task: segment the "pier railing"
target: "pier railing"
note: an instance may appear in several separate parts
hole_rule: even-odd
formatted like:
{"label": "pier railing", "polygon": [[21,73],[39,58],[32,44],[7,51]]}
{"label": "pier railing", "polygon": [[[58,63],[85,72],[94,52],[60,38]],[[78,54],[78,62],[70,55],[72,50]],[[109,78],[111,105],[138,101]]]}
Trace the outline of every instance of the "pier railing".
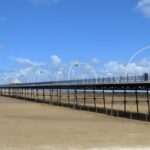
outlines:
{"label": "pier railing", "polygon": [[[53,81],[41,82],[25,83],[21,83],[16,85],[19,85],[45,85],[49,84],[50,85],[73,85],[78,84],[76,85],[89,84],[104,84],[121,83],[141,83],[150,82],[150,76],[146,75],[138,76],[134,75],[136,76],[128,76],[124,77],[126,76],[109,77],[96,78],[90,79],[85,79],[71,80]],[[11,84],[11,85],[15,85],[15,84]]]}

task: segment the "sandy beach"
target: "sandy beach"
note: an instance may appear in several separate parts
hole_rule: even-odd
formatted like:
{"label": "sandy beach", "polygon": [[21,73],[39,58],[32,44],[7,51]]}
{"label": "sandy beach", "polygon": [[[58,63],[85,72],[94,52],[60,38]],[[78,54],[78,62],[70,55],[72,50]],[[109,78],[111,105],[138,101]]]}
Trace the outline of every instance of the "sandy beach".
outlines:
{"label": "sandy beach", "polygon": [[139,148],[141,149],[146,148],[150,148],[150,123],[145,122],[113,117],[95,113],[69,109],[70,108],[65,108],[47,105],[48,104],[41,104],[33,103],[15,99],[0,97],[0,149],[5,150],[66,150],[99,149],[117,149],[129,148],[134,149]]}

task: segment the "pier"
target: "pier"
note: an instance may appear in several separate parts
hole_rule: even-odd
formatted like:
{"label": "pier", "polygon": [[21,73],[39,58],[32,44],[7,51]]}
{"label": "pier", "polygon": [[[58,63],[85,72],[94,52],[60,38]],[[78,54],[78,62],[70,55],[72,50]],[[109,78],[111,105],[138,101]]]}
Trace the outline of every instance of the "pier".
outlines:
{"label": "pier", "polygon": [[139,120],[146,121],[150,121],[150,83],[147,77],[145,80],[145,76],[134,76],[130,77],[120,77],[92,79],[81,80],[61,81],[48,82],[34,83],[10,84],[6,85],[0,85],[0,95],[24,100],[31,101],[39,103],[43,103],[76,109],[81,110],[95,112],[113,116]]}

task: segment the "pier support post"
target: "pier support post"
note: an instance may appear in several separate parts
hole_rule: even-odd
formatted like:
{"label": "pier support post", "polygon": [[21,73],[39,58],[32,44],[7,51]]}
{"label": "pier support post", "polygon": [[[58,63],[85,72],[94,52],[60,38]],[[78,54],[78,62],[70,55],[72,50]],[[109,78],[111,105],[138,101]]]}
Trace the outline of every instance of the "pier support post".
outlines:
{"label": "pier support post", "polygon": [[124,110],[126,113],[126,102],[127,104],[126,97],[126,87],[124,87]]}
{"label": "pier support post", "polygon": [[45,89],[44,88],[42,89],[43,93],[43,104],[45,101]]}
{"label": "pier support post", "polygon": [[93,92],[94,104],[95,110],[96,108],[96,95],[95,88],[93,88]]}
{"label": "pier support post", "polygon": [[84,108],[86,105],[86,89],[84,87]]}
{"label": "pier support post", "polygon": [[103,104],[104,108],[106,108],[105,97],[105,88],[103,86]]}
{"label": "pier support post", "polygon": [[112,91],[112,95],[111,108],[111,115],[113,115],[113,111],[114,99],[114,86],[111,88],[113,88]]}
{"label": "pier support post", "polygon": [[139,105],[138,96],[137,88],[136,86],[135,91],[136,101],[137,113],[139,113],[139,106],[138,103]]}
{"label": "pier support post", "polygon": [[68,88],[67,91],[68,103],[70,106],[70,93]]}
{"label": "pier support post", "polygon": [[148,110],[148,114],[150,114],[150,104],[149,91],[149,87],[147,85],[147,100]]}

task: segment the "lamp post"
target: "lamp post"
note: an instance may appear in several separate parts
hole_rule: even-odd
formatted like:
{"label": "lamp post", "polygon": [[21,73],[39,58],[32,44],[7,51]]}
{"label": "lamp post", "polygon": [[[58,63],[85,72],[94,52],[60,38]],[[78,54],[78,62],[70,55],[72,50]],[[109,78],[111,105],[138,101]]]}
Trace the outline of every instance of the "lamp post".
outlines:
{"label": "lamp post", "polygon": [[[98,75],[94,69],[90,64],[82,62],[80,62],[76,60],[77,61],[72,62],[61,67],[57,73],[56,77],[58,78],[56,78],[58,82],[60,75],[63,75],[63,70],[64,72],[65,68],[69,68],[68,67],[70,68],[66,71],[67,75],[66,73],[67,79],[68,80],[70,80],[70,76],[72,72],[73,67],[78,68],[80,68],[82,66],[86,67],[84,68],[90,70],[92,72],[96,79],[96,83],[97,81]],[[83,73],[81,77],[83,79],[84,78],[85,80],[86,76],[85,73],[84,75]]]}
{"label": "lamp post", "polygon": [[78,61],[74,61],[76,62],[72,62],[70,65],[68,73],[68,80],[70,80],[70,77],[73,66],[76,66],[74,67],[78,68],[82,65],[86,67],[84,68],[90,69],[94,75],[96,80],[98,76],[96,72],[93,68],[92,66],[87,63],[80,62]]}

